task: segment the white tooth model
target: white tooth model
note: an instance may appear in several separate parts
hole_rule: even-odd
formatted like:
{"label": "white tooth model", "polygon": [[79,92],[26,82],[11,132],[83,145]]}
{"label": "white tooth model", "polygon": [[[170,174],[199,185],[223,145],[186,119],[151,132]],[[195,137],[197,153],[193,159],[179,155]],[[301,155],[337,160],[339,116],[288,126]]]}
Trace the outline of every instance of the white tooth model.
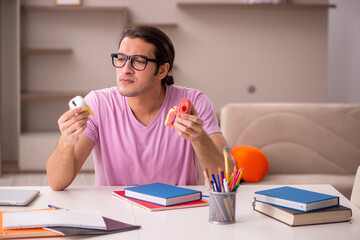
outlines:
{"label": "white tooth model", "polygon": [[89,111],[90,115],[92,116],[94,115],[92,111],[89,106],[88,106],[83,98],[84,97],[78,96],[75,97],[69,101],[69,107],[72,109],[80,107],[82,108],[81,112],[88,111]]}

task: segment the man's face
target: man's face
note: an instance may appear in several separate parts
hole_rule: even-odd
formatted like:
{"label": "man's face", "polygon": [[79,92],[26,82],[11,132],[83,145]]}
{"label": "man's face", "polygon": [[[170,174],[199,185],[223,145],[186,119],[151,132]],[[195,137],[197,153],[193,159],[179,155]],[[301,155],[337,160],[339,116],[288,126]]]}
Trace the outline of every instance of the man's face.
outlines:
{"label": "man's face", "polygon": [[[141,95],[151,93],[152,90],[156,90],[156,88],[161,87],[161,80],[155,75],[156,67],[156,63],[152,62],[147,62],[146,68],[141,71],[136,70],[132,67],[129,59],[124,66],[120,68],[116,68],[117,87],[120,94],[127,97],[132,97]],[[155,59],[154,50],[154,46],[150,44],[139,38],[131,38],[125,37],[122,41],[117,53],[125,54],[126,56],[140,55],[144,56],[150,59]]]}

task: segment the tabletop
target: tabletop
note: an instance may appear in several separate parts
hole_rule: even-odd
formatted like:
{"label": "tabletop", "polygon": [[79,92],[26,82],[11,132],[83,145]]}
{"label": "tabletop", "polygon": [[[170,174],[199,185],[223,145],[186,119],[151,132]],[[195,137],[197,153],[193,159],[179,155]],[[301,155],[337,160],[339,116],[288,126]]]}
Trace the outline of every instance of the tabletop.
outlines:
{"label": "tabletop", "polygon": [[[195,239],[250,239],[254,240],[259,239],[319,239],[336,240],[344,238],[346,233],[346,240],[360,239],[360,210],[330,185],[289,185],[299,188],[339,196],[341,205],[352,208],[352,218],[351,222],[291,227],[257,212],[252,209],[254,192],[280,186],[281,185],[241,185],[236,195],[236,223],[227,225],[216,225],[208,222],[209,212],[209,207],[202,207],[153,212],[144,209],[113,196],[112,191],[124,190],[122,186],[92,187],[70,187],[63,191],[52,191],[48,186],[0,187],[0,188],[23,189],[40,189],[40,195],[26,207],[14,206],[1,206],[2,211],[46,208],[49,204],[73,210],[99,210],[103,216],[127,223],[142,226],[139,230],[96,236],[91,236],[91,239]],[[203,191],[204,196],[209,194],[206,186],[187,186],[185,187]],[[62,237],[61,239],[88,239],[89,236]]]}

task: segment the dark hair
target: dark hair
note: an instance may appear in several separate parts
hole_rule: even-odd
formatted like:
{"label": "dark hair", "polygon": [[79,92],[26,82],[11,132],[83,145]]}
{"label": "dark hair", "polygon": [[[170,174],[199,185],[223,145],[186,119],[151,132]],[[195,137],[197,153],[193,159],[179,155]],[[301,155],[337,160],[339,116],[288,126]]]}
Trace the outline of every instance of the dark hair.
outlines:
{"label": "dark hair", "polygon": [[172,76],[168,75],[172,69],[175,55],[175,51],[172,43],[169,37],[163,32],[157,28],[150,26],[133,26],[135,27],[130,27],[124,30],[121,35],[118,47],[120,47],[121,42],[125,37],[134,38],[139,38],[145,41],[154,45],[155,49],[154,53],[157,60],[159,60],[159,63],[157,63],[157,68],[156,73],[161,65],[167,62],[170,66],[168,74],[162,79],[162,84],[171,85],[175,83]]}

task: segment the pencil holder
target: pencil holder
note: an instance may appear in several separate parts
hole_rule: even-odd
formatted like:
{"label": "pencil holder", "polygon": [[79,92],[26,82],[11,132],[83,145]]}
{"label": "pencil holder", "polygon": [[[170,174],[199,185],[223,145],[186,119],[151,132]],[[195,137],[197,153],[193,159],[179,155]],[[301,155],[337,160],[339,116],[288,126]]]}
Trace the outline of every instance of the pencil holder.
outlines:
{"label": "pencil holder", "polygon": [[230,224],[235,223],[235,219],[236,199],[236,192],[227,192],[229,193],[221,192],[217,192],[209,191],[210,196],[209,211],[209,222],[215,224]]}

